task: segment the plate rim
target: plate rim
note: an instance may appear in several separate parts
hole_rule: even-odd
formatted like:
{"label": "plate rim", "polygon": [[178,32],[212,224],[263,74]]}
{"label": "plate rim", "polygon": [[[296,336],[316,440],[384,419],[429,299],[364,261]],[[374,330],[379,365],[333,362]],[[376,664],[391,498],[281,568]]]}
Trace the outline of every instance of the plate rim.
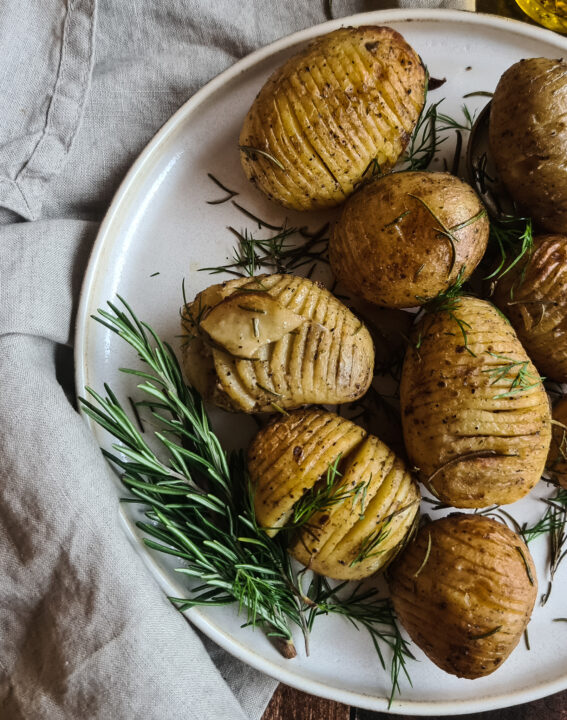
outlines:
{"label": "plate rim", "polygon": [[[370,11],[333,19],[286,35],[248,54],[211,79],[184,102],[152,137],[131,165],[112,197],[92,247],[81,285],[75,321],[74,344],[75,380],[77,391],[81,392],[86,383],[88,324],[90,320],[91,300],[95,284],[99,259],[111,241],[112,228],[139,176],[162,146],[189,117],[196,110],[228,82],[275,54],[320,35],[345,26],[369,24],[416,22],[462,23],[468,25],[480,25],[529,38],[545,41],[567,52],[567,39],[549,30],[519,20],[489,14],[457,10],[415,8]],[[567,688],[567,676],[508,694],[482,696],[478,699],[412,700],[396,698],[389,708],[387,698],[332,687],[319,680],[304,677],[296,671],[275,665],[256,651],[243,646],[238,639],[228,634],[200,612],[197,607],[184,613],[196,627],[231,655],[254,668],[301,691],[350,705],[390,714],[439,715],[456,715],[493,710],[536,700]],[[122,515],[126,533],[159,584],[170,592],[176,588],[165,567],[155,560],[138,539],[130,520]],[[93,422],[79,409],[85,422],[92,430]]]}

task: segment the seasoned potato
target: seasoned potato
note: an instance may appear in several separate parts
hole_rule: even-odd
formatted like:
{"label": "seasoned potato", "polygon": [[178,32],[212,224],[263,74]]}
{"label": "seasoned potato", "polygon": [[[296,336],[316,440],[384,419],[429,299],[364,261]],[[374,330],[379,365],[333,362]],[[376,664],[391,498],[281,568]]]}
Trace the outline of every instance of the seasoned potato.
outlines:
{"label": "seasoned potato", "polygon": [[560,484],[563,488],[567,489],[567,397],[563,398],[554,406],[552,415],[554,422],[552,429],[552,438],[546,468],[551,478]]}
{"label": "seasoned potato", "polygon": [[358,579],[369,575],[386,565],[401,548],[416,519],[420,496],[415,482],[401,460],[383,443],[352,422],[333,413],[317,409],[298,411],[269,425],[258,433],[249,448],[248,459],[249,472],[255,488],[255,510],[258,521],[271,536],[283,529],[290,534],[290,553],[317,573],[338,579]]}
{"label": "seasoned potato", "polygon": [[535,238],[533,251],[523,263],[517,265],[498,282],[493,300],[510,320],[530,357],[540,372],[548,378],[561,382],[567,382],[567,236],[549,235]]}
{"label": "seasoned potato", "polygon": [[305,49],[290,59],[270,77],[255,99],[245,119],[240,135],[241,161],[247,177],[271,199],[287,207],[302,210],[339,205],[352,192],[371,167],[386,171],[395,164],[408,142],[424,103],[425,71],[419,57],[396,30],[384,27],[364,26],[357,28],[343,28],[318,38]]}
{"label": "seasoned potato", "polygon": [[534,564],[527,547],[518,535],[496,520],[473,514],[454,514],[422,526],[415,538],[396,559],[389,569],[390,592],[396,614],[414,642],[441,668],[451,674],[472,679],[490,674],[504,662],[518,643],[530,618],[537,593],[537,582]]}
{"label": "seasoned potato", "polygon": [[470,276],[485,252],[489,233],[489,224],[484,208],[474,190],[460,179],[448,173],[418,172],[400,172],[383,176],[364,186],[347,201],[330,238],[330,261],[335,275],[349,290],[375,304],[391,307],[411,307],[422,304],[453,284],[460,272],[463,280]]}
{"label": "seasoned potato", "polygon": [[567,233],[567,175],[565,171],[565,159],[567,155],[567,86],[565,80],[567,73],[567,61],[542,58],[530,58],[514,64],[502,76],[496,88],[491,105],[489,128],[490,149],[500,178],[514,199],[541,227],[549,232]]}
{"label": "seasoned potato", "polygon": [[521,345],[512,327],[496,308],[487,301],[467,296],[453,299],[449,305],[433,314],[425,314],[415,329],[414,344],[408,345],[401,378],[401,404],[404,439],[410,460],[419,468],[419,477],[435,496],[452,506],[474,508],[514,502],[529,492],[539,479],[543,471],[550,441],[550,413],[548,399],[538,374]]}
{"label": "seasoned potato", "polygon": [[209,287],[182,309],[182,325],[188,340],[184,345],[183,364],[188,379],[203,397],[226,409],[253,412],[295,408],[308,403],[343,403],[358,399],[366,392],[372,379],[374,358],[373,342],[365,326],[345,306],[323,287],[305,278],[277,274],[233,280]]}

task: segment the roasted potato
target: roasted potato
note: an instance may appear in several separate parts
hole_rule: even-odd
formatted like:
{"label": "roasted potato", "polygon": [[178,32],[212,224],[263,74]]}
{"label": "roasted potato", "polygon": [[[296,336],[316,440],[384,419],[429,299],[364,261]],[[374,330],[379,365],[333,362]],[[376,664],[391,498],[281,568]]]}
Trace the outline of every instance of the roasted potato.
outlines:
{"label": "roasted potato", "polygon": [[327,290],[306,278],[277,274],[233,280],[207,288],[182,309],[182,324],[187,340],[184,344],[183,363],[187,378],[203,397],[228,410],[251,412],[272,412],[278,409],[289,409],[312,403],[344,403],[358,399],[366,392],[372,379],[374,359],[373,343],[367,329],[360,320]]}
{"label": "roasted potato", "polygon": [[537,579],[533,562],[527,547],[518,535],[496,520],[475,514],[454,514],[424,525],[390,567],[388,573],[391,597],[396,614],[412,639],[434,663],[447,672],[457,676],[472,679],[490,674],[504,662],[518,643],[530,618],[537,593]]}
{"label": "roasted potato", "polygon": [[561,382],[567,382],[567,236],[549,235],[535,238],[533,252],[498,281],[493,300],[510,320],[527,352],[539,371],[548,378]]}
{"label": "roasted potato", "polygon": [[274,422],[259,432],[248,450],[248,466],[255,493],[255,510],[258,521],[272,536],[283,529],[290,534],[289,544],[291,554],[315,572],[337,579],[358,579],[369,575],[386,566],[402,546],[413,526],[418,513],[420,496],[416,484],[402,461],[383,443],[352,422],[333,413],[317,409],[297,411]]}
{"label": "roasted potato", "polygon": [[567,175],[565,168],[567,153],[567,82],[567,61],[542,58],[529,58],[512,65],[500,78],[491,103],[489,126],[489,144],[499,177],[520,207],[548,232],[567,233]]}
{"label": "roasted potato", "polygon": [[426,313],[416,327],[405,356],[401,381],[401,405],[404,439],[410,461],[419,469],[419,478],[438,499],[454,507],[475,508],[514,502],[529,492],[538,481],[544,468],[550,442],[550,412],[548,399],[540,378],[520,343],[511,325],[491,303],[472,297],[451,298],[433,314]]}
{"label": "roasted potato", "polygon": [[383,176],[364,186],[347,201],[333,230],[330,241],[330,258],[333,271],[342,284],[354,293],[377,305],[400,308],[421,305],[452,285],[460,274],[463,280],[470,276],[485,252],[489,233],[489,224],[484,208],[474,190],[462,180],[448,173],[435,172],[399,172]]}
{"label": "roasted potato", "polygon": [[552,415],[554,423],[552,429],[552,438],[546,468],[551,478],[560,484],[563,488],[567,489],[567,397],[563,397],[558,403],[554,405]]}
{"label": "roasted potato", "polygon": [[424,103],[425,71],[419,57],[398,32],[388,27],[363,26],[356,28],[343,28],[318,38],[273,73],[255,99],[246,117],[240,134],[241,162],[247,177],[270,198],[285,207],[302,210],[339,205],[375,167],[385,172],[395,164],[408,142]]}

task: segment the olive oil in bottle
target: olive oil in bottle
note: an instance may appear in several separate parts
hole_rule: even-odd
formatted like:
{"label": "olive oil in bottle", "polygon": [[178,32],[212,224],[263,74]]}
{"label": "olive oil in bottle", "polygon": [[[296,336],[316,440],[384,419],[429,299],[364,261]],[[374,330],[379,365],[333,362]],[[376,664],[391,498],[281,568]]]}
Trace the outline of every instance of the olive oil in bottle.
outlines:
{"label": "olive oil in bottle", "polygon": [[552,30],[562,33],[567,33],[567,0],[516,0],[517,5],[532,19],[541,25]]}

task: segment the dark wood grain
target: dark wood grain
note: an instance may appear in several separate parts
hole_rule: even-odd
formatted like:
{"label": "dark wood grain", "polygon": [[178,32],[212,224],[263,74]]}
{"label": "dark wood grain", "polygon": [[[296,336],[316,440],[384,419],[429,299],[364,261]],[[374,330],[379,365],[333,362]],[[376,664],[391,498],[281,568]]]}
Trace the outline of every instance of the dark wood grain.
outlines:
{"label": "dark wood grain", "polygon": [[[507,708],[485,712],[469,714],[465,716],[453,716],[455,720],[459,717],[459,720],[567,720],[567,691],[565,691],[534,702]],[[362,710],[357,710],[352,720],[391,720],[394,716]],[[396,720],[422,720],[416,716],[408,715],[395,715]],[[445,716],[445,720],[451,720],[451,716]]]}
{"label": "dark wood grain", "polygon": [[[418,716],[408,715],[393,715],[355,708],[309,695],[280,684],[265,712],[262,720],[392,720],[395,716],[396,720],[421,720]],[[534,702],[502,709],[462,716],[445,716],[445,720],[476,720],[567,720],[567,690]]]}
{"label": "dark wood grain", "polygon": [[[303,693],[280,683],[266,710],[262,720],[351,720],[351,711],[348,706]],[[353,718],[356,716],[353,710]]]}

